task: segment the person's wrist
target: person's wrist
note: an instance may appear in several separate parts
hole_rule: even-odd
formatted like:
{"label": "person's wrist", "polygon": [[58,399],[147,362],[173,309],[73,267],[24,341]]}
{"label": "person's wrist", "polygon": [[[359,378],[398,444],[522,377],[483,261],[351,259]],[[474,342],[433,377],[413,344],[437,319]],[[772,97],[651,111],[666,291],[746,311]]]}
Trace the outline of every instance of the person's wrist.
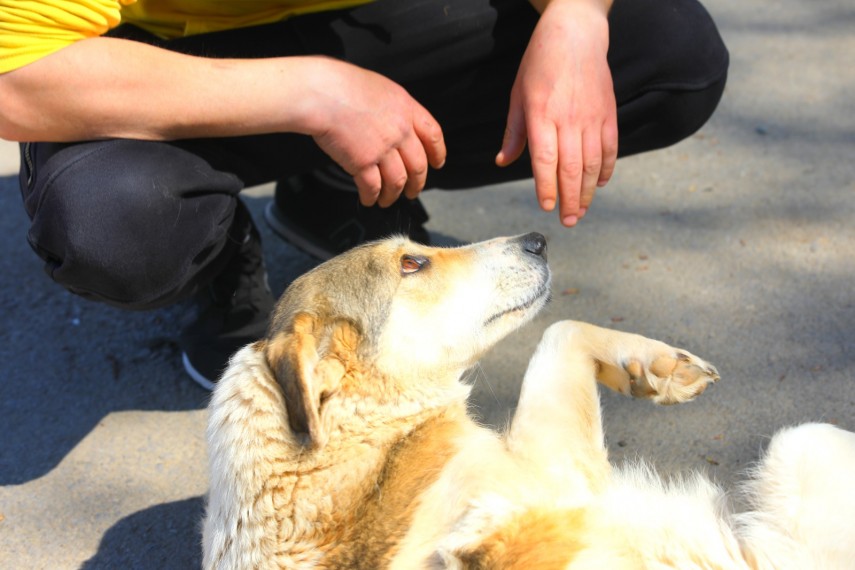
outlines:
{"label": "person's wrist", "polygon": [[281,102],[278,119],[282,132],[292,132],[316,137],[328,131],[332,120],[327,101],[330,94],[340,91],[340,73],[336,73],[336,61],[322,56],[297,56],[281,58],[275,72],[282,88],[279,92]]}
{"label": "person's wrist", "polygon": [[571,34],[584,43],[590,48],[602,53],[604,58],[607,54],[609,43],[609,28],[607,12],[603,7],[601,0],[551,0],[547,9],[541,16],[542,21],[549,21],[552,28],[563,29],[565,34],[572,28]]}
{"label": "person's wrist", "polygon": [[581,7],[581,6],[593,8],[604,16],[607,16],[613,2],[613,0],[529,0],[535,9],[542,15],[550,6],[556,6],[560,5]]}

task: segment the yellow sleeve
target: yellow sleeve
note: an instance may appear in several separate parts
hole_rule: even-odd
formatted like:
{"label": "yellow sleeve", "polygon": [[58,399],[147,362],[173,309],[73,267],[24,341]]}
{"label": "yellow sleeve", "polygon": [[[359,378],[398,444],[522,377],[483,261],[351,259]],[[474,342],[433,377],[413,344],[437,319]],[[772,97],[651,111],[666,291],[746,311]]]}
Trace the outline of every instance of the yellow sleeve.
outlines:
{"label": "yellow sleeve", "polygon": [[3,0],[0,4],[0,73],[4,73],[24,66],[79,40],[100,35],[119,24],[121,6],[136,1],[134,0]]}

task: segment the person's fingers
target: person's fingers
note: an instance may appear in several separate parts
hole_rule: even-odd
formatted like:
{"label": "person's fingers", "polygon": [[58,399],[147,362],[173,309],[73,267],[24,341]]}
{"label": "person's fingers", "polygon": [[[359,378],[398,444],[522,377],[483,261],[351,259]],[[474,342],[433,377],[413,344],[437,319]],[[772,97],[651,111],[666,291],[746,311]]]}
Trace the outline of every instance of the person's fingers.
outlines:
{"label": "person's fingers", "polygon": [[406,168],[399,152],[394,150],[385,155],[381,160],[378,166],[381,178],[381,188],[377,203],[382,207],[387,207],[394,203],[400,195],[407,182],[408,177]]}
{"label": "person's fingers", "polygon": [[415,199],[425,186],[428,170],[428,159],[425,150],[420,141],[417,137],[413,136],[404,140],[399,150],[400,155],[407,174],[407,179],[403,191],[404,195],[410,199]]}
{"label": "person's fingers", "polygon": [[568,227],[574,226],[578,222],[580,201],[580,194],[584,175],[583,151],[581,135],[578,129],[571,127],[559,132],[559,158],[558,171],[559,193],[559,215],[562,224]]}
{"label": "person's fingers", "polygon": [[578,209],[578,213],[577,218],[581,219],[585,216],[594,197],[596,193],[597,186],[595,185],[587,192],[583,191],[580,197],[580,205]]}
{"label": "person's fingers", "polygon": [[[588,130],[583,133],[582,144],[582,162],[583,166],[582,171],[581,192],[579,198],[579,208],[587,210],[593,199],[600,176],[602,165],[602,152],[601,129]],[[580,211],[579,218],[584,214]]]}
{"label": "person's fingers", "polygon": [[558,146],[557,133],[554,125],[550,123],[539,123],[528,126],[528,138],[530,149],[532,168],[536,192],[541,208],[546,211],[552,211],[556,205],[558,188],[557,183],[558,153]]}
{"label": "person's fingers", "polygon": [[506,166],[512,163],[520,157],[525,147],[526,139],[526,130],[525,115],[522,106],[517,104],[512,100],[508,115],[501,148],[495,159],[496,164],[501,167]]}
{"label": "person's fingers", "polygon": [[428,161],[431,166],[438,169],[442,167],[445,163],[447,153],[443,133],[440,125],[428,111],[416,102],[413,118],[413,125],[416,135],[421,142]]}
{"label": "person's fingers", "polygon": [[376,203],[381,191],[382,181],[380,171],[377,165],[372,165],[361,170],[354,176],[354,180],[357,186],[360,203],[367,207],[372,206]]}
{"label": "person's fingers", "polygon": [[613,116],[604,123],[602,130],[602,155],[603,161],[597,185],[601,187],[607,184],[613,174],[616,164],[618,153],[618,130],[615,116]]}

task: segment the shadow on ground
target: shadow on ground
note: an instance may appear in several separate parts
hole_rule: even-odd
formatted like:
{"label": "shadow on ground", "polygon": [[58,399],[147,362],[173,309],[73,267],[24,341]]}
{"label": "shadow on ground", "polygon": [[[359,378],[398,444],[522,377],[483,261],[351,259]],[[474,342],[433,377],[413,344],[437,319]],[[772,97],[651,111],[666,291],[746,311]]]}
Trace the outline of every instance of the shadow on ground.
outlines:
{"label": "shadow on ground", "polygon": [[[129,570],[143,569],[180,570],[201,567],[201,528],[193,521],[201,521],[204,510],[204,502],[202,496],[189,499],[155,506],[138,512],[119,521],[103,537],[96,554],[81,566],[81,570],[96,570],[121,568]],[[185,545],[177,550],[176,545]]]}

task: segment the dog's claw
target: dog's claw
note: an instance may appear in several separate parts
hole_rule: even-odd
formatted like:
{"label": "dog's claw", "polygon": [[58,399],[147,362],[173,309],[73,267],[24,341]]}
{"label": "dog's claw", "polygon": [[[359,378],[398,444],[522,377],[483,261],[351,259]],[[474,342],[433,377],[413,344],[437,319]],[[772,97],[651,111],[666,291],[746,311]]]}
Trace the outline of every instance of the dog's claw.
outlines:
{"label": "dog's claw", "polygon": [[655,403],[667,405],[690,401],[705,391],[706,387],[720,379],[719,373],[715,367],[690,353],[683,351],[677,351],[654,357],[646,367],[638,360],[633,360],[627,363],[624,368],[630,377],[631,394],[635,397],[652,399]]}

